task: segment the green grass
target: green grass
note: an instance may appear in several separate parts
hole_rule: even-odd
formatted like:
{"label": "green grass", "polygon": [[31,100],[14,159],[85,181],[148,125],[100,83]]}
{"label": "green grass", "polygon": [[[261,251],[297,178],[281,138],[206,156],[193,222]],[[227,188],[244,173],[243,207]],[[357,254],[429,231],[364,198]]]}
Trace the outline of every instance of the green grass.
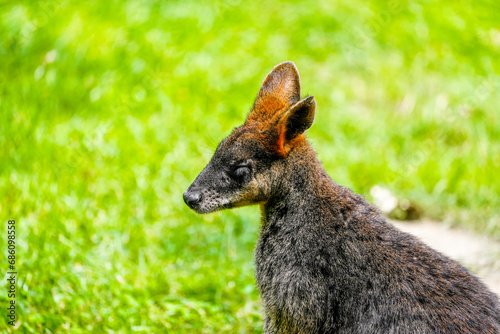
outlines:
{"label": "green grass", "polygon": [[[50,0],[1,4],[0,15],[0,218],[17,220],[19,332],[27,333],[197,333],[238,333],[262,331],[262,318],[254,280],[253,251],[258,232],[259,214],[257,207],[199,216],[190,211],[182,202],[182,193],[208,161],[218,142],[245,119],[265,75],[278,63],[291,59],[299,67],[304,94],[315,94],[318,105],[316,123],[307,134],[332,178],[371,199],[368,191],[378,184],[422,207],[427,216],[447,220],[500,238],[500,112],[500,31],[498,27],[499,3],[491,0],[447,2],[427,1],[295,1],[291,2],[226,0],[217,2],[187,1],[100,1],[78,2]],[[14,331],[0,316],[0,331]],[[6,251],[2,251],[0,265],[7,272]],[[5,292],[0,292],[2,310],[8,301]]]}

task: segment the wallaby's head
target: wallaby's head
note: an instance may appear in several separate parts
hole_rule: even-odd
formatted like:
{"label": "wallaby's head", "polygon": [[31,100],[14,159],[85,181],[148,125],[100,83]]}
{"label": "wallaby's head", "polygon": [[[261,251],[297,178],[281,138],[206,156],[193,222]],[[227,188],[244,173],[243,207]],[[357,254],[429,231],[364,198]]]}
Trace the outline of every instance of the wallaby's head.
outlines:
{"label": "wallaby's head", "polygon": [[199,213],[209,213],[217,210],[259,203],[265,203],[271,196],[275,185],[286,176],[284,171],[291,151],[301,145],[307,145],[304,133],[313,123],[316,103],[313,96],[300,100],[300,81],[298,72],[293,62],[286,62],[276,66],[268,75],[264,81],[256,99],[253,108],[243,125],[237,128],[219,144],[211,160],[183,195],[185,202],[190,208]]}

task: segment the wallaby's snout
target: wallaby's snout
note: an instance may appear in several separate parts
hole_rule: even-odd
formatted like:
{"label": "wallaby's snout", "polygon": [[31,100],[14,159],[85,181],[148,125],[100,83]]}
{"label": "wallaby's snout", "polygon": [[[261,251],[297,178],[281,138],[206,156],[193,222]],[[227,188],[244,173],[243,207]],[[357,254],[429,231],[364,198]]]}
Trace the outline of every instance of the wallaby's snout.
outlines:
{"label": "wallaby's snout", "polygon": [[184,202],[192,209],[196,209],[198,204],[200,203],[202,199],[202,195],[201,192],[191,191],[189,189],[185,191],[183,195]]}
{"label": "wallaby's snout", "polygon": [[183,199],[187,206],[194,211],[198,213],[206,213],[211,210],[207,210],[208,205],[207,205],[212,197],[210,189],[214,186],[211,186],[211,182],[214,178],[207,174],[207,168],[205,168],[192,183],[188,188],[183,194]]}

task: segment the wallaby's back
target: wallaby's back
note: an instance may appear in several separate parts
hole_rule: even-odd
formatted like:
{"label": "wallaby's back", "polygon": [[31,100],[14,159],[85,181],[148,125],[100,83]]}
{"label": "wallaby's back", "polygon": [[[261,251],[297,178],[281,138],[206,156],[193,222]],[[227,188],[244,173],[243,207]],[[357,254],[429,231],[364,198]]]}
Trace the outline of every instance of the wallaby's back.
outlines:
{"label": "wallaby's back", "polygon": [[185,201],[194,210],[201,213],[250,204],[261,204],[262,224],[255,255],[257,284],[261,293],[266,315],[264,333],[500,333],[500,308],[497,297],[462,266],[430,248],[411,235],[399,231],[384,219],[376,209],[360,196],[334,183],[326,173],[305,138],[304,132],[314,123],[315,103],[313,96],[300,100],[300,87],[298,73],[294,65],[288,62],[278,65],[266,78],[246,122],[221,143],[207,166],[184,194]]}

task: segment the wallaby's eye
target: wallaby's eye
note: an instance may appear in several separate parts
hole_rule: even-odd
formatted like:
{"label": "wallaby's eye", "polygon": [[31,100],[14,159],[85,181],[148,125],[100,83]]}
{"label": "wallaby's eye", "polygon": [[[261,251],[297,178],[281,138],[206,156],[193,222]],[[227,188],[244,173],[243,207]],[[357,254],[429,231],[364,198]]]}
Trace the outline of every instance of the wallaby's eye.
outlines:
{"label": "wallaby's eye", "polygon": [[236,165],[231,168],[230,175],[234,178],[239,180],[243,180],[245,177],[245,176],[249,175],[251,171],[251,167],[248,165]]}
{"label": "wallaby's eye", "polygon": [[250,167],[248,166],[238,166],[235,170],[234,172],[235,176],[240,177],[246,176],[245,175],[250,173]]}

